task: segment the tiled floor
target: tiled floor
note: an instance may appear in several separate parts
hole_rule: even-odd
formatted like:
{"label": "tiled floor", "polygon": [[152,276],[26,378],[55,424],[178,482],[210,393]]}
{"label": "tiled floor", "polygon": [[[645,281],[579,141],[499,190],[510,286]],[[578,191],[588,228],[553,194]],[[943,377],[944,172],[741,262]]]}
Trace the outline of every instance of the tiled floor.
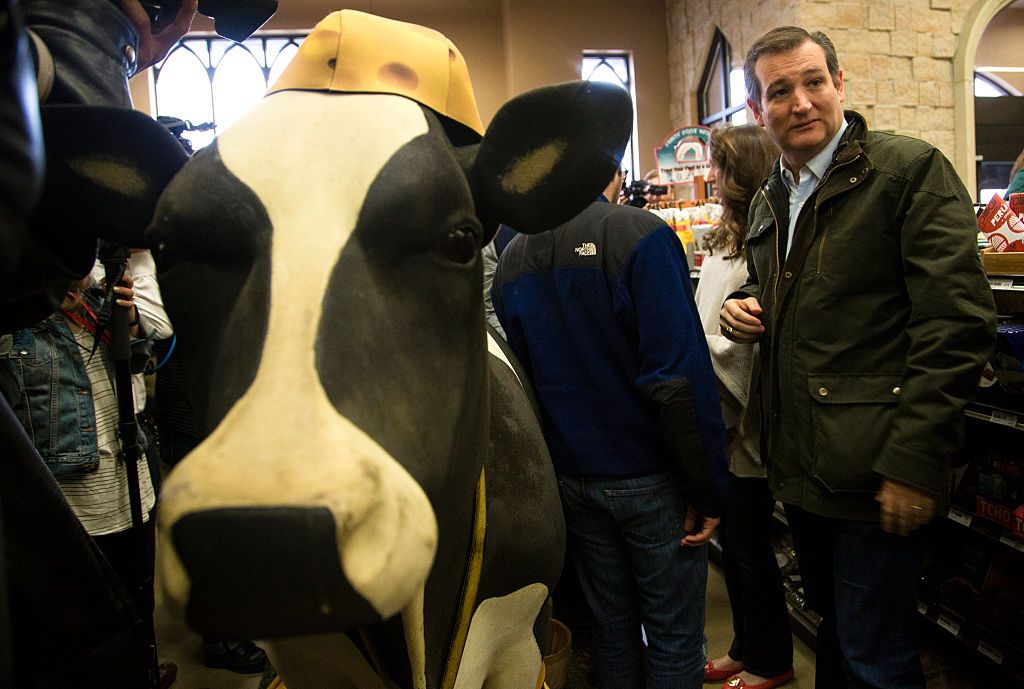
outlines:
{"label": "tiled floor", "polygon": [[[161,660],[175,662],[178,666],[178,677],[172,689],[259,689],[262,679],[260,675],[239,675],[223,670],[209,670],[202,665],[199,637],[185,626],[183,621],[171,614],[163,605],[158,591],[155,621]],[[728,648],[732,634],[730,609],[721,573],[717,567],[711,565],[709,572],[706,633],[709,646],[709,654],[716,655]],[[795,639],[794,660],[796,680],[786,686],[795,689],[810,689],[814,686],[813,675],[814,654],[802,643]],[[704,686],[709,689],[718,687],[722,683],[709,683]]]}
{"label": "tiled floor", "polygon": [[[705,633],[707,638],[709,658],[719,657],[727,651],[732,639],[732,624],[730,607],[720,567],[711,564],[709,570],[706,610],[706,622]],[[784,686],[788,689],[814,689],[814,654],[803,642],[794,638],[794,662],[795,680]],[[704,684],[707,689],[720,687],[722,682]]]}

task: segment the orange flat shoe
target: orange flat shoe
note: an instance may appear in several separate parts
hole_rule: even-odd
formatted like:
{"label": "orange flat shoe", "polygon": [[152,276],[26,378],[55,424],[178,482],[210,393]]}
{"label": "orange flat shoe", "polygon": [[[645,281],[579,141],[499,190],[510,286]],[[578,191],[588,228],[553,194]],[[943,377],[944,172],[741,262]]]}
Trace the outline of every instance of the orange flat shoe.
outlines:
{"label": "orange flat shoe", "polygon": [[714,662],[709,660],[705,663],[704,670],[704,682],[715,681],[721,681],[732,677],[743,670],[742,665],[739,670],[726,670],[718,668],[714,665]]}
{"label": "orange flat shoe", "polygon": [[794,680],[794,671],[791,669],[786,672],[776,676],[768,678],[763,682],[755,684],[749,684],[737,675],[732,677],[722,685],[722,689],[774,689]]}

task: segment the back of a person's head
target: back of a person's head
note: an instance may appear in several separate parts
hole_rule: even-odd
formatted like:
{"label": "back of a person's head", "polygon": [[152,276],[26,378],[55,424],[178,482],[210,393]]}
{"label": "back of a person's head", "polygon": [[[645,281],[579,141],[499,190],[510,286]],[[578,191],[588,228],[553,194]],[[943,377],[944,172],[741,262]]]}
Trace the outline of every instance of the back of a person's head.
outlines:
{"label": "back of a person's head", "polygon": [[716,128],[712,130],[710,141],[710,154],[712,163],[716,169],[719,200],[723,207],[723,216],[719,228],[709,239],[708,248],[724,250],[731,258],[742,251],[747,228],[747,213],[750,203],[781,154],[762,127],[755,125],[741,125]]}

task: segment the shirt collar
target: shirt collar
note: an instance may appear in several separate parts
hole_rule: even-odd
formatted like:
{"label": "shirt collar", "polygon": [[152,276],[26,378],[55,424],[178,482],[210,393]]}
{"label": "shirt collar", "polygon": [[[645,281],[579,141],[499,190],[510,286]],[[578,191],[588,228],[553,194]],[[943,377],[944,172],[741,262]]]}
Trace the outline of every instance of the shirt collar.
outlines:
{"label": "shirt collar", "polygon": [[[823,178],[829,166],[842,138],[848,126],[844,116],[840,128],[827,145],[801,168],[801,172],[807,168],[819,182]],[[794,187],[792,175],[780,157],[780,167],[787,186]]]}

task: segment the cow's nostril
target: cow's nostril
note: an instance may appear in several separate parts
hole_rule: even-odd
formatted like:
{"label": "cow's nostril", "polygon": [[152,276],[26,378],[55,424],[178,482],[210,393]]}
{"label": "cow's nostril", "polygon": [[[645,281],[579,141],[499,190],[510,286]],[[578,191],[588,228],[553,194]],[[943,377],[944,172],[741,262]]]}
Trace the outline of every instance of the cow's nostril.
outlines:
{"label": "cow's nostril", "polygon": [[173,524],[171,534],[174,548],[190,578],[191,588],[186,610],[190,627],[213,638],[268,638],[294,634],[338,631],[381,620],[379,613],[347,582],[339,559],[335,521],[328,508],[268,507],[264,508],[220,508],[185,515]]}

